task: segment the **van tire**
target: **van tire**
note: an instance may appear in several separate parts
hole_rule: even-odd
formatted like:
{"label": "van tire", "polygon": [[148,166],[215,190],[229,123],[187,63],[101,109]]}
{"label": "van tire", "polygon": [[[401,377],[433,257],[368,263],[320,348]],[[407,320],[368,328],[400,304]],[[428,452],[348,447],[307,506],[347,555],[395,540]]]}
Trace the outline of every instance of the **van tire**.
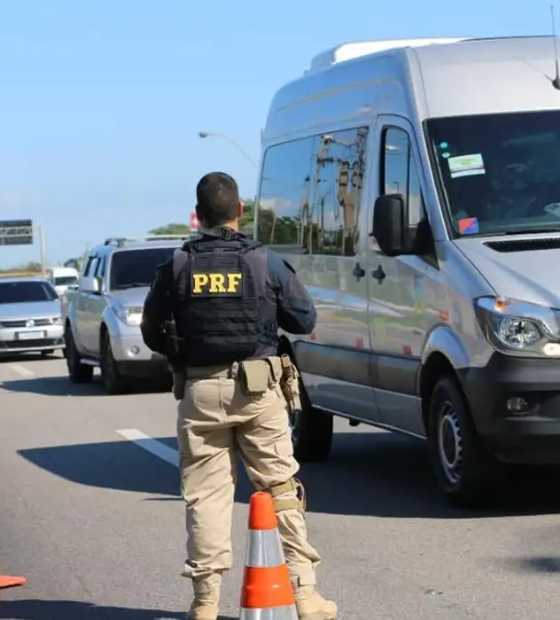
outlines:
{"label": "van tire", "polygon": [[291,416],[290,422],[292,427],[292,438],[295,458],[301,463],[308,462],[322,462],[328,459],[331,451],[333,436],[333,416],[319,411],[312,407],[300,377],[300,390],[302,409],[296,416]]}
{"label": "van tire", "polygon": [[443,377],[436,383],[430,400],[429,411],[429,440],[432,462],[438,483],[450,505],[457,508],[477,509],[489,507],[502,480],[502,466],[486,447],[477,433],[466,401],[453,377]]}

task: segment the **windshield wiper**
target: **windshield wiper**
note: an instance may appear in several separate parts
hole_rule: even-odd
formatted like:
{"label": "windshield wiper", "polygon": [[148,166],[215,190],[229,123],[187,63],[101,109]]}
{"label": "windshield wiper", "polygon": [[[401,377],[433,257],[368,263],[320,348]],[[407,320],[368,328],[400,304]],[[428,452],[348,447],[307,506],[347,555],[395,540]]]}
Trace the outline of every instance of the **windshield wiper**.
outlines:
{"label": "windshield wiper", "polygon": [[133,283],[120,284],[115,286],[114,289],[125,289],[130,288],[149,287],[151,283],[139,282],[131,282]]}

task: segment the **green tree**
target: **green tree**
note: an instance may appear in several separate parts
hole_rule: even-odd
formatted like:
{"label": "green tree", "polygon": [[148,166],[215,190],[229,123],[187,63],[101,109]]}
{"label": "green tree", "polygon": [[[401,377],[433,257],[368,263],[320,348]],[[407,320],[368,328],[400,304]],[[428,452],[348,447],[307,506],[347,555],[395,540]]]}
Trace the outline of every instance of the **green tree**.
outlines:
{"label": "green tree", "polygon": [[[169,224],[157,227],[149,231],[148,234],[155,235],[183,235],[191,233],[189,225],[180,223],[169,223]],[[254,200],[243,200],[244,204],[244,211],[243,216],[239,222],[241,230],[247,230],[252,232],[254,223]]]}
{"label": "green tree", "polygon": [[17,274],[32,273],[41,273],[42,267],[40,263],[33,261],[28,263],[20,265],[5,269],[0,269],[0,273],[6,274],[9,273]]}
{"label": "green tree", "polygon": [[243,215],[240,219],[239,223],[239,227],[240,231],[248,235],[248,236],[252,236],[254,232],[255,204],[253,200],[246,199],[248,200],[243,200],[244,204]]}
{"label": "green tree", "polygon": [[171,223],[159,227],[149,231],[149,234],[158,235],[182,235],[190,233],[190,229],[189,225],[185,224],[177,223]]}

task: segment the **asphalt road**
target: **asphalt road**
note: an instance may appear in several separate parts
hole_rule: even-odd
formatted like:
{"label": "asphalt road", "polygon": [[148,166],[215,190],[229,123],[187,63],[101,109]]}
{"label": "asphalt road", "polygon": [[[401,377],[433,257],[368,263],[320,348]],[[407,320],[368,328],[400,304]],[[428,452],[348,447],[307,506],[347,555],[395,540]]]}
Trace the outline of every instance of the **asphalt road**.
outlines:
{"label": "asphalt road", "polygon": [[[105,396],[99,385],[78,388],[68,384],[63,359],[23,359],[0,362],[0,561],[3,573],[25,575],[29,582],[23,587],[0,591],[0,619],[43,620],[149,620],[182,618],[190,600],[190,584],[180,576],[184,557],[184,512],[178,493],[174,428],[174,402],[170,394],[146,393],[116,397]],[[362,427],[353,429],[339,421],[332,458],[327,464],[304,466],[302,476],[308,491],[308,522],[312,542],[323,552],[324,562],[320,570],[321,590],[339,602],[341,620],[377,620],[559,620],[560,596],[560,477],[532,470],[520,472],[504,491],[496,511],[468,514],[446,508],[436,491],[423,444]],[[243,479],[236,500],[234,535],[236,565],[226,580],[223,601],[223,619],[236,618],[246,532],[247,502],[252,490]]]}

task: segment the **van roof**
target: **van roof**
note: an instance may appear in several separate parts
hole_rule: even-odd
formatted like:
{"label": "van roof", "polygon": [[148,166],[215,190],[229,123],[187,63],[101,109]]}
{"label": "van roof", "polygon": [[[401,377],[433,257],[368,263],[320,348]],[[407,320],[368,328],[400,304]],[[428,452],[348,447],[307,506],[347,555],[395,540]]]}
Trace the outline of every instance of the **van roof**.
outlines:
{"label": "van roof", "polygon": [[337,45],[318,54],[312,58],[309,71],[315,70],[364,56],[397,48],[412,47],[416,48],[428,45],[446,44],[459,42],[468,39],[462,38],[418,38],[414,39],[396,39],[364,41],[348,42]]}
{"label": "van roof", "polygon": [[333,124],[355,126],[374,113],[390,113],[417,118],[421,121],[427,118],[517,111],[560,110],[560,92],[551,85],[555,72],[554,38],[548,35],[487,38],[452,37],[448,38],[366,41],[341,44],[314,56],[307,71],[301,76],[281,87],[272,100],[262,137],[263,145],[283,139],[290,139],[313,132],[333,131]]}

